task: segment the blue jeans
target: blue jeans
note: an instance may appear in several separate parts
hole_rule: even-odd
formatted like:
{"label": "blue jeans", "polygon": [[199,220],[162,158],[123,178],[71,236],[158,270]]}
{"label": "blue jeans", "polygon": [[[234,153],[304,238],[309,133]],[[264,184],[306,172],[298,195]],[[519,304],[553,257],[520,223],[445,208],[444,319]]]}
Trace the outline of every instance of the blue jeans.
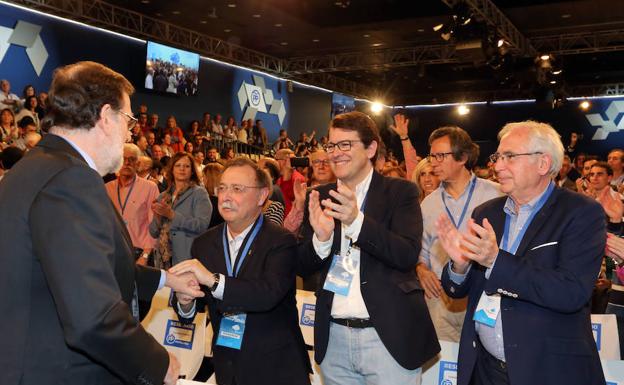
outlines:
{"label": "blue jeans", "polygon": [[421,385],[421,368],[410,370],[404,368],[395,361],[383,344],[374,328],[351,328],[330,322],[330,335],[326,354],[320,366],[324,385]]}

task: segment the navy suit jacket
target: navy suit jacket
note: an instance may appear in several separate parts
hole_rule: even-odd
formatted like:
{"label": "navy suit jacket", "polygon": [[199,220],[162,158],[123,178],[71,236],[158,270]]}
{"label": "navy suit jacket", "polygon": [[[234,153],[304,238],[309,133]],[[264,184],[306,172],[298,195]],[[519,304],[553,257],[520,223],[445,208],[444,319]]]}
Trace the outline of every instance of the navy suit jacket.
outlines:
{"label": "navy suit jacket", "polygon": [[135,266],[132,243],[124,225],[107,195],[102,179],[69,143],[56,135],[48,134],[14,166],[0,184],[0,262],[3,267],[0,271],[0,328],[5,331],[0,358],[0,385],[63,384],[162,384],[169,362],[167,351],[132,317],[131,305],[136,287],[139,299],[150,301],[158,286],[160,270]]}
{"label": "navy suit jacket", "polygon": [[[447,264],[442,275],[442,285],[449,296],[457,298],[470,296],[460,342],[458,369],[458,385],[468,385],[476,362],[478,337],[472,317],[482,292],[502,294],[501,309],[505,355],[511,385],[539,384],[604,385],[605,381],[591,327],[589,302],[594,284],[598,276],[606,242],[606,236],[604,211],[598,203],[580,194],[564,189],[556,188],[529,226],[515,254],[500,250],[489,278],[485,278],[485,268],[474,263],[463,283],[459,286],[450,280]],[[505,215],[503,209],[507,196],[487,201],[474,210],[473,217],[479,225],[486,217],[495,230],[499,244],[504,231]]]}
{"label": "navy suit jacket", "polygon": [[[422,219],[416,186],[406,180],[384,177],[374,171],[367,196],[362,227],[356,244],[360,249],[360,290],[371,320],[383,344],[398,364],[408,369],[416,369],[439,352],[440,348],[424,298],[424,292],[416,275],[415,270],[421,246],[422,230]],[[331,256],[323,260],[316,254],[312,242],[313,231],[309,223],[307,208],[301,230],[302,240],[299,247],[299,273],[304,277],[320,270],[321,284],[325,281],[333,255],[340,252],[341,224],[336,221]],[[321,288],[316,293],[317,298],[314,329],[315,359],[318,363],[322,362],[326,352],[329,336],[329,326],[334,293]],[[336,190],[336,183],[317,187],[321,200],[329,197],[329,190]]]}
{"label": "navy suit jacket", "polygon": [[[265,220],[235,278],[227,277],[222,235],[224,223],[210,229],[195,239],[191,249],[192,256],[200,261],[209,271],[226,275],[223,300],[213,298],[209,289],[203,286],[206,296],[197,302],[197,307],[200,311],[207,304],[214,333],[212,343],[214,356],[213,361],[218,384],[259,385],[300,385],[309,384],[310,362],[300,327],[295,295],[296,239],[293,234],[278,226]],[[240,350],[219,346],[216,342],[223,313],[247,312],[243,342]],[[192,319],[179,318],[183,322],[191,322]],[[174,309],[178,309],[174,299]]]}

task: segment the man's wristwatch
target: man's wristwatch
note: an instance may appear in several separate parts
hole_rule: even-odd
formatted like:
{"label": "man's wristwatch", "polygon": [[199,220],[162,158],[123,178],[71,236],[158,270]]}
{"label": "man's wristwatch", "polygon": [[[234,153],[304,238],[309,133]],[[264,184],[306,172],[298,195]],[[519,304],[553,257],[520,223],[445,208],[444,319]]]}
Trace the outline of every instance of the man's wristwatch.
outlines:
{"label": "man's wristwatch", "polygon": [[211,292],[215,292],[219,284],[220,280],[220,275],[216,273],[214,273],[213,276],[214,282],[211,288],[210,289]]}
{"label": "man's wristwatch", "polygon": [[400,140],[403,141],[409,140],[409,137],[407,136],[405,137],[400,137]]}

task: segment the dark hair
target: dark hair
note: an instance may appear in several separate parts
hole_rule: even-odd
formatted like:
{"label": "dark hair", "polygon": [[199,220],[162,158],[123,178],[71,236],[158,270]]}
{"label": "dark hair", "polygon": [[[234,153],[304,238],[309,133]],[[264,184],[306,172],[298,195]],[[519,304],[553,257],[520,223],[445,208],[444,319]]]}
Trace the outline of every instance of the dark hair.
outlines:
{"label": "dark hair", "polygon": [[230,160],[226,162],[225,166],[222,173],[223,173],[228,169],[234,167],[249,167],[255,172],[256,181],[261,188],[267,188],[270,196],[272,189],[272,182],[268,174],[263,170],[253,161],[246,157],[239,157]]}
{"label": "dark hair", "polygon": [[42,128],[45,132],[54,126],[60,126],[69,129],[91,129],[100,118],[100,113],[103,106],[108,104],[115,110],[120,109],[124,93],[129,96],[134,92],[134,88],[128,80],[122,75],[101,64],[89,61],[83,61],[56,69],[49,92],[48,103],[48,110],[42,122]]}
{"label": "dark hair", "polygon": [[181,159],[186,158],[190,161],[191,169],[191,176],[190,180],[192,184],[202,185],[202,180],[199,172],[195,164],[195,161],[189,153],[185,152],[177,152],[172,156],[167,165],[165,173],[165,178],[167,182],[167,186],[173,190],[175,183],[173,175],[173,169],[176,163],[180,161]]}
{"label": "dark hair", "polygon": [[613,171],[610,165],[606,162],[602,161],[598,161],[591,166],[591,168],[597,167],[606,170],[607,174],[607,175],[611,176],[613,175]]}
{"label": "dark hair", "polygon": [[12,168],[24,155],[24,151],[16,147],[11,146],[8,147],[0,153],[0,162],[4,170],[8,170]]}
{"label": "dark hair", "polygon": [[29,125],[35,125],[34,119],[30,116],[23,116],[18,123],[18,127],[22,129],[23,129]]}
{"label": "dark hair", "polygon": [[470,170],[476,165],[479,155],[480,150],[478,145],[474,143],[468,133],[460,127],[454,126],[443,126],[433,131],[429,138],[428,143],[431,147],[432,142],[438,139],[448,136],[450,142],[451,150],[453,157],[456,161],[461,161],[465,155],[466,159],[465,167]]}
{"label": "dark hair", "polygon": [[[347,113],[339,114],[332,119],[329,126],[329,130],[336,128],[351,131],[356,131],[365,148],[368,148],[374,140],[379,145],[381,142],[379,131],[374,121],[367,115],[361,112],[355,111]],[[371,160],[374,163],[377,157],[377,153],[376,152]]]}
{"label": "dark hair", "polygon": [[30,110],[30,103],[31,99],[35,99],[36,103],[37,101],[37,107],[39,102],[37,97],[36,95],[32,95],[25,98],[24,108],[28,110]]}
{"label": "dark hair", "polygon": [[264,168],[266,168],[269,172],[273,181],[276,181],[280,176],[280,172],[278,167],[273,162],[267,161],[265,162],[264,163]]}
{"label": "dark hair", "polygon": [[23,89],[23,96],[26,100],[27,97],[26,92],[29,88],[33,88],[34,95],[36,96],[36,90],[32,84],[27,84]]}

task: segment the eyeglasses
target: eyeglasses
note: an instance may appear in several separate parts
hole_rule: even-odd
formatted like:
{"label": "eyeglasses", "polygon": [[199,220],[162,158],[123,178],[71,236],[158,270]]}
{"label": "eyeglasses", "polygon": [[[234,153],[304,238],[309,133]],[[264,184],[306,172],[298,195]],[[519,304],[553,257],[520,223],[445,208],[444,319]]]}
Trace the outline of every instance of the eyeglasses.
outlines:
{"label": "eyeglasses", "polygon": [[509,162],[513,161],[513,159],[519,156],[541,155],[544,153],[537,151],[539,152],[520,153],[516,153],[508,152],[498,153],[498,152],[490,155],[489,158],[492,163],[496,163],[499,159],[505,164],[509,163]]}
{"label": "eyeglasses", "polygon": [[336,143],[329,142],[324,146],[324,150],[328,153],[332,153],[336,148],[336,147],[341,151],[343,152],[350,151],[352,147],[353,143],[362,142],[359,140],[344,140]]}
{"label": "eyeglasses", "polygon": [[434,159],[438,162],[443,162],[446,157],[447,156],[453,154],[452,152],[443,152],[439,153],[431,153],[426,157],[428,158],[430,162]]}
{"label": "eyeglasses", "polygon": [[130,162],[128,163],[133,163],[139,160],[137,159],[139,158],[132,156],[130,157],[123,157],[123,162],[125,163]]}
{"label": "eyeglasses", "polygon": [[316,159],[311,162],[313,166],[319,166],[321,165],[328,166],[330,162],[328,159],[320,160],[322,159]]}
{"label": "eyeglasses", "polygon": [[126,122],[127,124],[128,130],[132,131],[138,122],[138,119],[121,110],[115,110],[118,112],[123,115],[127,118]]}
{"label": "eyeglasses", "polygon": [[229,190],[232,193],[236,195],[240,195],[245,193],[248,189],[255,189],[264,188],[261,186],[249,186],[238,184],[234,184],[230,185],[220,184],[214,189],[218,196],[219,194],[223,194]]}

